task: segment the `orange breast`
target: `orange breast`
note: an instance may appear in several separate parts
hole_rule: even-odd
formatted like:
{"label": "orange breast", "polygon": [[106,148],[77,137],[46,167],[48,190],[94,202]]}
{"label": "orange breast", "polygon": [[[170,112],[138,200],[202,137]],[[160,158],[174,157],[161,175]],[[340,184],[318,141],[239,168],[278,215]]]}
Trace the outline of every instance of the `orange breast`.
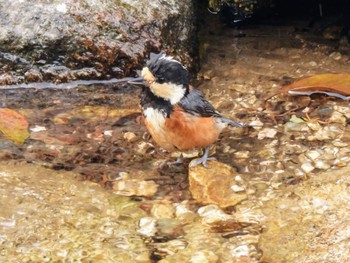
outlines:
{"label": "orange breast", "polygon": [[167,141],[174,145],[178,149],[183,151],[190,150],[196,148],[202,148],[214,143],[217,140],[222,129],[222,127],[218,125],[214,117],[205,117],[195,116],[188,113],[182,111],[180,107],[175,107],[174,111],[169,118],[165,119],[165,132],[167,135]]}
{"label": "orange breast", "polygon": [[203,148],[212,144],[217,140],[221,131],[224,127],[224,125],[219,125],[214,117],[205,117],[195,116],[185,112],[179,107],[175,105],[173,113],[167,118],[166,118],[156,114],[146,114],[149,116],[145,120],[145,124],[152,137],[159,146],[169,151],[173,151],[177,149],[182,151],[191,150],[197,148]]}

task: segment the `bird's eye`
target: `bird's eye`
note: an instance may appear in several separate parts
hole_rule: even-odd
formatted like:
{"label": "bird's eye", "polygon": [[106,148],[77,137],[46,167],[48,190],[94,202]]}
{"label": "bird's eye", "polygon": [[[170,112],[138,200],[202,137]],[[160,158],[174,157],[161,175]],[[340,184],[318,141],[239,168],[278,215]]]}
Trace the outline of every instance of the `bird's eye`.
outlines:
{"label": "bird's eye", "polygon": [[162,77],[158,77],[157,80],[159,83],[164,83],[165,81],[166,80]]}

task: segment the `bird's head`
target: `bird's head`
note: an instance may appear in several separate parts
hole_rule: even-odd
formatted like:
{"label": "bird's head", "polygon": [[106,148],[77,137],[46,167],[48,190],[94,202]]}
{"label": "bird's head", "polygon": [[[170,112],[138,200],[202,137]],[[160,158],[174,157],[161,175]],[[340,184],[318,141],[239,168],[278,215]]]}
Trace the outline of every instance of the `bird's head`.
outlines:
{"label": "bird's head", "polygon": [[140,80],[142,81],[143,85],[147,86],[154,95],[168,101],[172,104],[178,103],[188,92],[189,88],[188,71],[180,62],[175,60],[171,57],[162,52],[158,54],[151,53],[150,58],[147,62],[145,67],[141,71],[141,76]]}

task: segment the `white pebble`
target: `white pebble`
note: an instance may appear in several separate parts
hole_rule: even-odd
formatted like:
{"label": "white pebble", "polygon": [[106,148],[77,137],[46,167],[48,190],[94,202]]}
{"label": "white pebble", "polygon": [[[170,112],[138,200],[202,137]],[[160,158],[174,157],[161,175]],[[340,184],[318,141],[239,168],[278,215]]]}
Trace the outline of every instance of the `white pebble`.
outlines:
{"label": "white pebble", "polygon": [[277,130],[275,129],[269,128],[265,128],[261,130],[258,134],[258,139],[261,140],[265,138],[274,138],[276,136],[277,132]]}
{"label": "white pebble", "polygon": [[237,185],[232,185],[231,188],[234,192],[241,192],[245,190],[245,188],[241,186]]}
{"label": "white pebble", "polygon": [[319,152],[315,150],[312,150],[308,152],[307,151],[306,156],[312,160],[316,160],[319,156],[320,158],[320,154]]}
{"label": "white pebble", "polygon": [[311,163],[307,162],[303,164],[302,163],[301,169],[306,173],[308,173],[314,170],[315,168]]}

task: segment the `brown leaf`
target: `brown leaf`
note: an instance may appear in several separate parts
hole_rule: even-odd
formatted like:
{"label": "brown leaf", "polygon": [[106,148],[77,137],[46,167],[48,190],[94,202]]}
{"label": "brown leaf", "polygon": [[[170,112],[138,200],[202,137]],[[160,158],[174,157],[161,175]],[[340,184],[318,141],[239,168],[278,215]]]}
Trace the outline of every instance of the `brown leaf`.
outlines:
{"label": "brown leaf", "polygon": [[0,131],[8,138],[17,144],[21,144],[27,139],[29,135],[28,128],[29,125],[26,119],[16,111],[6,108],[0,108]]}
{"label": "brown leaf", "polygon": [[338,97],[344,99],[350,99],[350,74],[320,74],[309,77],[303,78],[294,82],[291,84],[283,87],[281,91],[286,93],[298,95],[309,95],[315,93],[323,93],[332,96]]}

